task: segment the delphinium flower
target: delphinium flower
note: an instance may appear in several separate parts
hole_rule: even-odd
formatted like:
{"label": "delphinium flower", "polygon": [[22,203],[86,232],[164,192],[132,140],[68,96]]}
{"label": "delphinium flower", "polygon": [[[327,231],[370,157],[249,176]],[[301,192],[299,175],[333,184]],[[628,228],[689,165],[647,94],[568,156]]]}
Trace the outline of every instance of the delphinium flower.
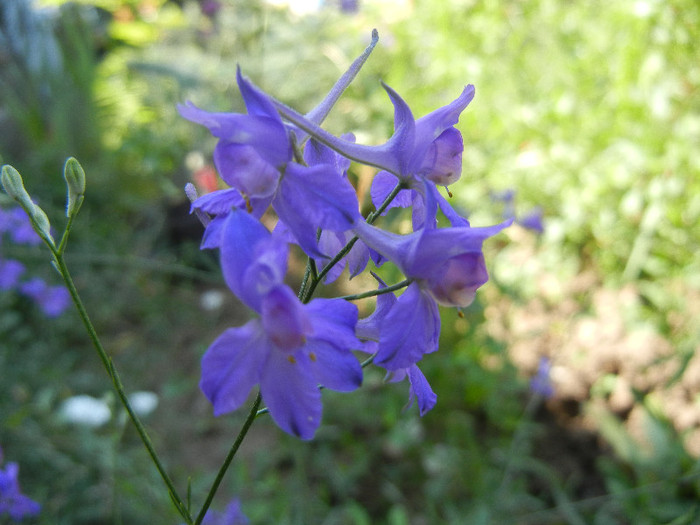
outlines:
{"label": "delphinium flower", "polygon": [[[319,126],[365,58],[358,58],[317,108],[303,116],[261,90],[237,72],[238,83],[248,114],[208,113],[190,104],[179,108],[182,115],[209,128],[218,139],[213,159],[222,178],[230,187],[196,199],[187,193],[206,227],[203,248],[219,247],[225,280],[235,296],[260,316],[241,327],[228,329],[210,346],[203,359],[201,387],[219,415],[239,407],[257,383],[274,421],[286,431],[310,439],[319,425],[321,407],[319,385],[336,390],[352,390],[360,384],[362,373],[352,349],[373,353],[373,363],[387,369],[387,381],[410,380],[409,402],[417,400],[422,416],[434,406],[437,397],[417,365],[424,355],[437,350],[440,330],[439,305],[463,308],[472,303],[477,289],[489,279],[482,250],[483,241],[513,222],[477,229],[455,211],[437,188],[455,183],[461,176],[463,140],[455,125],[474,96],[474,87],[468,84],[454,101],[417,120],[406,103],[392,88],[383,85],[394,107],[394,132],[387,142],[378,146],[358,145],[352,135],[336,137]],[[391,260],[407,278],[391,291],[404,288],[400,295],[380,293],[374,314],[358,322],[356,307],[335,299],[310,299],[321,276],[328,282],[337,278],[347,263],[351,277],[361,273],[372,259],[377,266]],[[376,211],[366,218],[360,215],[357,199],[346,175],[351,161],[379,168],[370,191]],[[287,241],[299,244],[311,259],[307,267],[312,283],[303,285],[298,299],[283,282],[286,271]],[[379,213],[396,206],[412,208],[413,234],[399,235],[372,225]],[[271,204],[280,219],[271,234],[259,220]],[[438,209],[450,223],[448,227],[437,228]]]}
{"label": "delphinium flower", "polygon": [[[330,231],[344,231],[349,229],[358,207],[354,189],[334,166],[327,164],[307,166],[294,162],[292,144],[289,133],[272,103],[264,93],[254,88],[237,70],[237,81],[249,114],[206,112],[189,103],[178,108],[182,116],[205,126],[219,139],[214,152],[214,160],[220,176],[231,188],[214,192],[196,200],[193,206],[216,217],[208,226],[203,247],[216,247],[220,241],[220,232],[223,221],[232,207],[245,208],[259,218],[271,205],[298,242],[309,255],[323,257],[317,246],[316,229],[320,223]],[[323,206],[323,200],[332,200],[336,205],[332,207]]]}
{"label": "delphinium flower", "polygon": [[499,192],[493,192],[491,195],[493,200],[499,202],[503,202],[503,207],[502,216],[506,219],[512,219],[518,224],[525,228],[533,231],[538,234],[544,233],[543,212],[541,207],[537,206],[521,216],[516,213],[515,198],[516,194],[515,190],[509,189]]}
{"label": "delphinium flower", "polygon": [[[366,342],[361,351],[376,355],[379,349],[379,342],[384,326],[386,328],[385,319],[397,302],[396,297],[391,293],[383,293],[377,296],[376,308],[371,315],[359,321],[356,330],[356,335]],[[437,397],[424,375],[415,363],[407,367],[388,371],[385,380],[389,382],[398,382],[408,378],[409,382],[409,399],[406,408],[410,408],[416,399],[418,402],[419,410],[421,417],[435,406]],[[380,278],[373,274],[379,283],[379,290],[386,288],[386,284]]]}
{"label": "delphinium flower", "polygon": [[[40,504],[31,499],[21,492],[18,479],[19,467],[16,462],[8,462],[4,468],[0,468],[0,518],[8,517],[14,521],[19,521],[27,517],[32,517],[38,515],[41,509]],[[3,456],[1,447],[0,450],[0,467],[2,466]]]}
{"label": "delphinium flower", "polygon": [[374,361],[389,370],[405,369],[418,362],[423,355],[437,350],[440,328],[438,304],[461,308],[468,306],[474,300],[476,290],[489,280],[482,251],[482,244],[485,239],[501,231],[509,222],[489,227],[451,226],[447,228],[436,228],[437,203],[434,188],[424,181],[425,209],[425,219],[422,229],[407,235],[398,235],[360,221],[355,224],[354,231],[367,245],[394,263],[411,282],[381,322],[379,333],[379,347]]}
{"label": "delphinium flower", "polygon": [[248,525],[249,521],[241,509],[240,500],[236,498],[228,504],[224,512],[209,510],[206,513],[202,521],[202,525]]}
{"label": "delphinium flower", "polygon": [[221,265],[226,282],[235,295],[260,316],[243,326],[226,330],[208,349],[202,360],[201,388],[214,407],[214,413],[218,415],[235,410],[245,401],[251,388],[257,384],[273,419],[282,429],[303,439],[311,439],[320,423],[322,406],[319,385],[338,391],[352,391],[362,383],[362,370],[351,350],[362,347],[354,332],[358,314],[355,306],[341,299],[315,299],[304,305],[283,281],[286,271],[288,246],[271,234],[257,219],[244,211],[235,210],[228,215],[221,232]]}
{"label": "delphinium flower", "polygon": [[545,398],[551,398],[554,394],[554,389],[550,378],[551,362],[548,358],[542,357],[539,362],[537,370],[530,383],[530,389],[533,393],[541,396]]}
{"label": "delphinium flower", "polygon": [[65,286],[59,285],[52,286],[48,284],[40,278],[36,277],[20,284],[18,288],[20,292],[32,299],[41,310],[46,317],[52,318],[57,317],[63,313],[70,305],[70,296]]}
{"label": "delphinium flower", "polygon": [[358,162],[377,167],[392,174],[400,181],[410,187],[419,187],[420,180],[426,179],[437,185],[447,186],[457,181],[461,175],[461,156],[463,149],[463,142],[461,134],[455,127],[461,114],[474,97],[475,91],[473,84],[466,86],[458,98],[449,104],[434,111],[416,121],[408,105],[391,87],[384,85],[394,107],[394,135],[385,143],[378,146],[361,145],[332,135],[316,124],[280,102],[273,101],[283,117],[321,142],[348,158]]}

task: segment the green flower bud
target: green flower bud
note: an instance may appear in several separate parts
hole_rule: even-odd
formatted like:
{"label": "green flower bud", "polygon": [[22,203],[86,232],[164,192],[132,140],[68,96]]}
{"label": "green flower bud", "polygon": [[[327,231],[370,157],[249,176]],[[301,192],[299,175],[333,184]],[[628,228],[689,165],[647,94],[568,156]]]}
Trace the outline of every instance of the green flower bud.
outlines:
{"label": "green flower bud", "polygon": [[7,194],[22,205],[26,209],[30,209],[34,206],[29,195],[24,186],[22,177],[18,171],[13,167],[9,165],[4,165],[2,169],[1,180],[3,186]]}
{"label": "green flower bud", "polygon": [[82,204],[84,197],[86,179],[83,168],[75,158],[71,157],[66,160],[64,171],[64,177],[67,187],[67,193],[66,216],[70,217],[77,214]]}
{"label": "green flower bud", "polygon": [[6,165],[2,167],[1,180],[3,186],[8,195],[18,202],[28,215],[35,230],[44,241],[52,246],[56,246],[50,232],[50,222],[45,212],[38,206],[34,204],[24,186],[22,178],[18,171],[10,165]]}

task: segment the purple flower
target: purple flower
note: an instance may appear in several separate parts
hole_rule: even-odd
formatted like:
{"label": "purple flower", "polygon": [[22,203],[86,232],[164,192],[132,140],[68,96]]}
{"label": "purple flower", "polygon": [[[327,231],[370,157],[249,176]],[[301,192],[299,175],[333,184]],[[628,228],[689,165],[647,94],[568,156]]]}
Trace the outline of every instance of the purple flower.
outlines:
{"label": "purple flower", "polygon": [[247,525],[249,522],[248,518],[244,515],[240,507],[240,502],[238,499],[234,499],[226,508],[225,512],[223,513],[215,511],[208,511],[205,516],[202,522],[202,525]]}
{"label": "purple flower", "polygon": [[0,209],[0,236],[4,233],[9,233],[11,239],[15,244],[36,245],[42,243],[41,239],[35,231],[32,226],[29,218],[21,207],[17,206],[7,210]]}
{"label": "purple flower", "polygon": [[[21,493],[18,480],[19,466],[15,463],[11,462],[6,465],[4,470],[0,468],[0,519],[4,516],[8,516],[15,521],[19,521],[26,517],[37,516],[42,508],[38,503]],[[0,448],[0,465],[2,461],[2,451]]]}
{"label": "purple flower", "polygon": [[67,289],[63,286],[49,286],[41,278],[34,278],[29,281],[20,284],[19,289],[22,293],[34,300],[46,316],[52,318],[60,315],[70,306],[70,296]]}
{"label": "purple flower", "polygon": [[4,260],[0,259],[0,290],[9,290],[14,288],[19,284],[19,279],[26,269],[21,263],[15,260]]}
{"label": "purple flower", "polygon": [[303,439],[311,439],[320,423],[322,405],[319,384],[334,390],[349,391],[358,387],[362,380],[362,370],[351,350],[362,347],[354,332],[357,321],[357,308],[342,299],[316,299],[304,305],[283,281],[286,270],[287,247],[252,216],[242,211],[232,211],[226,220],[221,233],[221,262],[225,280],[232,291],[260,316],[241,327],[228,329],[209,347],[202,361],[201,389],[213,405],[215,416],[237,409],[246,399],[251,388],[260,383],[260,391],[273,419],[282,429]]}
{"label": "purple flower", "polygon": [[550,378],[551,362],[547,357],[542,357],[539,362],[536,374],[531,380],[530,385],[530,390],[534,393],[542,396],[546,398],[551,398],[554,394],[554,389]]}
{"label": "purple flower", "polygon": [[[383,361],[380,349],[386,354],[386,348],[381,346],[383,340],[386,346],[387,339],[395,338],[394,328],[398,326],[406,332],[407,337],[403,340],[405,345],[409,340],[422,356],[421,349],[425,344],[434,344],[437,349],[437,341],[426,343],[425,338],[426,333],[430,334],[429,339],[439,334],[439,316],[437,320],[437,331],[420,327],[416,330],[416,326],[422,323],[410,317],[405,319],[403,323],[398,318],[404,315],[410,316],[410,312],[400,306],[401,298],[408,294],[408,289],[398,300],[392,293],[385,293],[377,296],[377,305],[374,312],[368,317],[359,321],[356,330],[356,336],[367,341],[363,348],[364,352],[376,354],[374,364],[381,366]],[[387,382],[398,382],[408,377],[410,385],[409,399],[406,409],[410,407],[417,398],[421,416],[431,410],[436,403],[437,397],[419,368],[415,364],[411,364],[406,367],[388,370],[386,378]],[[379,289],[385,288],[386,284],[378,277],[373,274],[379,282]],[[412,298],[409,294],[406,304],[410,304]],[[392,331],[388,338],[387,331]]]}
{"label": "purple flower", "polygon": [[516,218],[516,222],[522,226],[535,232],[541,234],[544,232],[543,215],[543,210],[539,207],[537,207],[532,210],[526,214],[517,219]]}
{"label": "purple flower", "polygon": [[418,400],[419,411],[421,418],[423,416],[434,407],[437,401],[437,395],[435,394],[421,370],[414,364],[408,368],[391,371],[387,374],[387,382],[399,382],[407,377],[410,385],[409,392],[409,399],[405,409],[409,409],[415,400]]}
{"label": "purple flower", "polygon": [[[311,256],[323,257],[317,246],[316,230],[319,226],[332,231],[347,231],[359,212],[354,189],[333,164],[320,163],[308,167],[292,162],[292,148],[288,133],[269,97],[246,80],[238,70],[237,76],[238,84],[249,114],[223,113],[209,113],[190,104],[177,106],[182,116],[207,127],[219,140],[214,151],[214,161],[222,179],[234,189],[217,191],[202,197],[193,203],[192,207],[213,215],[225,215],[233,208],[245,208],[259,218],[271,204],[280,218],[288,227],[301,247]],[[208,226],[202,248],[218,247],[222,221],[214,219]]]}
{"label": "purple flower", "polygon": [[461,156],[463,149],[462,136],[455,127],[461,113],[473,99],[475,92],[473,84],[466,86],[460,96],[451,103],[432,112],[416,121],[410,109],[403,99],[389,86],[383,85],[394,106],[394,133],[389,141],[379,146],[368,146],[356,144],[331,135],[309,119],[278,102],[274,103],[282,116],[304,131],[310,134],[347,158],[391,172],[407,183],[413,184],[415,179],[423,178],[439,185],[453,184],[461,175]]}
{"label": "purple flower", "polygon": [[418,231],[408,235],[400,235],[385,231],[358,220],[354,231],[368,246],[396,264],[406,277],[414,281],[381,320],[379,331],[379,348],[375,361],[389,370],[408,368],[420,360],[424,354],[437,351],[440,327],[440,321],[437,303],[447,306],[466,307],[474,300],[476,290],[488,280],[482,249],[482,244],[485,239],[501,231],[509,222],[490,227],[474,228],[467,226],[455,226],[439,229],[435,227],[437,205],[434,186],[424,182],[426,201],[426,215],[423,227]]}

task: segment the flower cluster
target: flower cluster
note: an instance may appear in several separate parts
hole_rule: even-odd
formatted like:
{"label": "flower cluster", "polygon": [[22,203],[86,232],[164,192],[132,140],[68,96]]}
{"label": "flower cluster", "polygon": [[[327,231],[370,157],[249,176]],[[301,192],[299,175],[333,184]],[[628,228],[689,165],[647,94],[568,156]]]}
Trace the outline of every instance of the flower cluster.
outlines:
{"label": "flower cluster", "polygon": [[[21,493],[18,480],[19,466],[13,462],[8,462],[3,470],[0,467],[0,518],[8,517],[14,521],[20,521],[26,517],[30,517],[38,515],[41,509],[40,505],[25,495]],[[0,465],[2,465],[3,457],[2,450],[0,447]]]}
{"label": "flower cluster", "polygon": [[64,286],[53,286],[48,284],[40,278],[35,277],[23,281],[26,270],[25,266],[17,260],[4,257],[2,251],[4,234],[7,234],[7,240],[18,245],[37,245],[41,243],[41,239],[34,230],[27,215],[21,207],[16,206],[9,209],[0,208],[0,290],[16,290],[33,300],[47,317],[58,317],[70,304],[70,298],[68,292]]}
{"label": "flower cluster", "polygon": [[[353,134],[334,136],[321,127],[322,121],[368,57],[377,40],[376,32],[371,45],[352,65],[318,107],[304,116],[262,91],[238,71],[237,80],[247,113],[212,113],[188,103],[179,106],[180,115],[207,128],[218,139],[213,156],[218,173],[228,187],[194,199],[193,188],[188,188],[194,209],[206,225],[202,248],[219,248],[222,270],[229,289],[258,316],[243,326],[226,330],[209,348],[202,360],[201,388],[219,415],[238,409],[256,384],[275,422],[286,431],[305,439],[312,438],[321,421],[321,387],[342,391],[352,391],[362,383],[362,369],[354,351],[371,353],[373,362],[387,370],[387,381],[410,380],[410,401],[418,400],[421,416],[433,407],[437,398],[417,365],[425,354],[438,350],[440,318],[438,305],[464,308],[474,300],[476,290],[488,280],[481,243],[508,225],[510,221],[491,227],[473,227],[450,206],[437,187],[454,184],[461,177],[462,136],[455,126],[476,91],[469,84],[454,101],[416,120],[406,102],[391,87],[383,85],[394,108],[394,133],[385,144],[374,146],[356,144]],[[318,282],[335,280],[347,264],[352,277],[364,271],[371,262],[378,266],[390,260],[407,278],[398,285],[388,286],[379,279],[378,289],[361,295],[377,295],[377,307],[371,316],[358,320],[358,308],[347,299],[311,299]],[[347,173],[352,161],[378,168],[370,192],[376,210],[364,218]],[[307,276],[297,296],[285,282],[289,244],[297,244],[308,256]],[[413,232],[402,236],[372,224],[391,207],[411,208]],[[260,220],[271,207],[278,220],[272,232]],[[449,221],[449,227],[438,227],[439,212]],[[392,292],[405,288],[397,298]]]}

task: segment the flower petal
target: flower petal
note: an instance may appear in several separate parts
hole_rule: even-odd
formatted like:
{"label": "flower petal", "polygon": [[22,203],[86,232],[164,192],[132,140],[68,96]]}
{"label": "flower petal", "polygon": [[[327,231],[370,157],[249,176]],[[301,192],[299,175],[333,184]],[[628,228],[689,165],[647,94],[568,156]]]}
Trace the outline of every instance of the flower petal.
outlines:
{"label": "flower petal", "polygon": [[270,289],[283,282],[286,273],[287,255],[287,244],[278,242],[262,224],[248,213],[235,209],[229,215],[225,222],[221,240],[221,266],[227,284],[234,294],[249,307],[259,312],[262,298]]}
{"label": "flower petal", "polygon": [[417,365],[413,365],[408,370],[409,381],[411,385],[409,393],[409,407],[413,402],[414,398],[418,400],[420,415],[423,416],[435,406],[437,400],[437,396],[432,389],[424,375]]}
{"label": "flower petal", "polygon": [[362,369],[359,362],[352,352],[346,348],[340,348],[328,342],[316,339],[310,339],[304,350],[309,357],[311,370],[317,382],[325,387],[333,390],[346,392],[354,390],[361,385],[363,376]]}
{"label": "flower petal", "polygon": [[305,305],[305,309],[311,320],[313,331],[312,337],[319,340],[323,340],[342,348],[354,349],[360,347],[361,343],[355,336],[355,329],[358,319],[358,311],[355,305],[342,299],[329,299],[317,298]]}
{"label": "flower petal", "polygon": [[375,359],[375,363],[389,370],[409,367],[419,361],[423,355],[437,350],[440,327],[440,319],[437,305],[431,297],[421,292],[418,283],[412,283],[398,299],[386,316],[380,326],[379,351]]}
{"label": "flower petal", "polygon": [[311,439],[320,423],[322,410],[321,393],[309,367],[309,359],[303,352],[298,351],[293,354],[289,354],[277,351],[271,353],[263,372],[261,380],[261,393],[273,419],[277,425],[285,431],[306,440]]}
{"label": "flower petal", "polygon": [[251,389],[260,379],[261,368],[270,352],[270,345],[258,320],[252,320],[242,327],[226,329],[212,344],[202,358],[200,388],[212,404],[216,416],[235,410],[246,400]]}
{"label": "flower petal", "polygon": [[280,188],[273,201],[273,208],[292,232],[308,255],[318,258],[325,256],[317,249],[316,232],[318,228],[336,231],[344,231],[350,229],[354,221],[359,218],[358,203],[354,189],[348,181],[340,176],[330,165],[324,164],[311,167],[304,167],[290,162],[280,183]]}

